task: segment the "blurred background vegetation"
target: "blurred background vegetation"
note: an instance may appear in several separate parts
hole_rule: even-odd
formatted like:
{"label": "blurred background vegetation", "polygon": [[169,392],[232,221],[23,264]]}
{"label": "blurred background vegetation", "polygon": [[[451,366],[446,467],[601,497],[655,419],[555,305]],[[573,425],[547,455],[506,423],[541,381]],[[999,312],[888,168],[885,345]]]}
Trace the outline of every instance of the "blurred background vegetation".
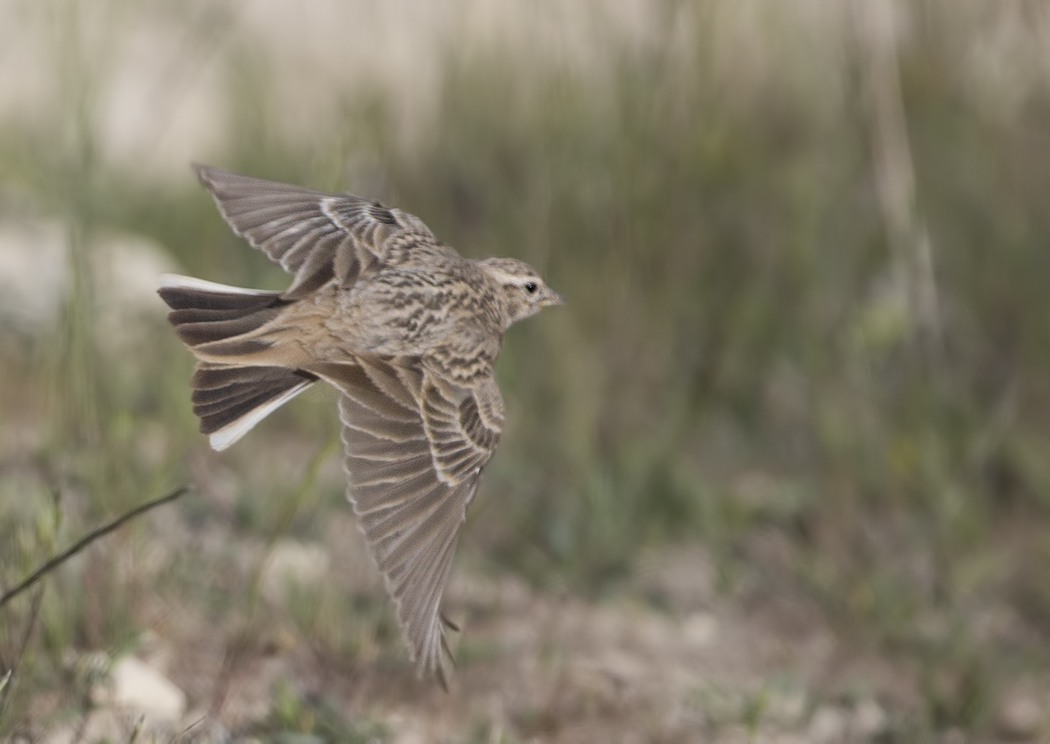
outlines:
{"label": "blurred background vegetation", "polygon": [[1050,643],[1050,208],[1050,4],[939,0],[906,3],[758,2],[479,3],[332,3],[3,0],[0,11],[0,584],[8,586],[89,526],[182,482],[196,482],[201,495],[116,536],[58,574],[40,594],[0,610],[0,675],[21,659],[17,683],[4,691],[0,736],[91,705],[81,675],[70,671],[67,649],[118,652],[165,614],[153,598],[197,596],[220,619],[237,606],[250,624],[252,591],[227,595],[193,557],[166,554],[148,582],[124,564],[147,561],[174,520],[192,534],[222,526],[226,541],[322,535],[328,514],[344,510],[331,394],[318,392],[278,413],[227,455],[209,454],[187,403],[190,361],[151,296],[157,272],[171,269],[229,284],[281,288],[288,278],[229,232],[187,167],[193,159],[262,177],[376,197],[419,215],[439,237],[469,256],[506,255],[529,260],[570,303],[510,332],[497,371],[508,405],[508,427],[462,549],[478,571],[523,576],[539,590],[600,598],[627,593],[642,551],[698,542],[712,558],[722,592],[745,585],[814,602],[842,638],[899,666],[914,692],[891,739],[926,741],[948,730],[981,739],[992,725],[999,694],[1019,677],[1045,680]]}

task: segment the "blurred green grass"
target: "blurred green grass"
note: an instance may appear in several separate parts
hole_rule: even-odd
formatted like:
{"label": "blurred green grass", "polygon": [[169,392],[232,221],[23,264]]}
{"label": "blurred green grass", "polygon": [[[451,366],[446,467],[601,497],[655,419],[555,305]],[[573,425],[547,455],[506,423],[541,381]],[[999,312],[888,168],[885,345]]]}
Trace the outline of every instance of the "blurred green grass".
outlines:
{"label": "blurred green grass", "polygon": [[[873,183],[872,120],[856,60],[847,55],[833,99],[800,38],[788,37],[768,78],[744,96],[715,71],[713,57],[655,45],[610,50],[601,86],[568,68],[525,69],[497,54],[448,54],[435,115],[410,148],[398,141],[396,109],[380,87],[337,91],[339,115],[297,140],[268,123],[267,49],[240,48],[229,56],[231,145],[218,166],[321,188],[356,189],[344,166],[362,156],[379,165],[382,197],[420,216],[439,237],[470,256],[509,255],[533,262],[569,303],[510,332],[497,371],[509,408],[507,433],[484,482],[468,543],[499,567],[575,592],[615,592],[642,548],[669,541],[702,540],[716,556],[726,582],[749,570],[774,587],[815,596],[847,633],[920,669],[924,698],[918,715],[931,730],[985,726],[997,683],[1047,662],[1049,624],[1050,348],[1048,168],[1050,89],[1043,84],[1009,118],[997,118],[969,97],[958,72],[959,50],[978,29],[947,22],[951,3],[928,2],[900,57],[903,102],[915,165],[917,207],[931,236],[944,320],[942,358],[930,365],[908,335],[912,317],[885,291],[893,262]],[[153,184],[102,159],[82,118],[91,101],[72,96],[67,120],[50,132],[10,126],[0,133],[0,177],[38,210],[68,226],[74,283],[61,326],[53,335],[19,341],[3,354],[3,400],[44,414],[40,445],[27,462],[5,464],[0,503],[0,581],[11,582],[80,526],[192,477],[191,454],[203,448],[187,403],[188,356],[158,323],[148,353],[113,357],[92,322],[95,301],[84,254],[89,236],[105,228],[143,235],[165,246],[189,274],[235,285],[280,287],[284,276],[230,233],[198,187]],[[62,673],[56,659],[65,646],[114,648],[135,638],[135,614],[100,612],[99,607],[134,607],[139,588],[104,569],[149,533],[144,525],[65,572],[43,596],[43,629],[27,683]],[[319,395],[280,412],[262,428],[300,437],[320,451],[337,429],[330,398]],[[980,629],[981,617],[1004,606],[1028,632],[989,638]],[[30,608],[26,601],[0,627],[1,658],[12,659]],[[257,493],[243,486],[248,501],[276,501],[299,481],[295,471]],[[686,14],[702,50],[720,30],[704,13]],[[135,449],[150,426],[165,432],[160,458]],[[263,532],[282,521],[276,508],[242,520]],[[772,535],[787,546],[778,561],[764,560],[760,545]],[[250,441],[232,462],[251,470]],[[55,488],[67,494],[56,508],[49,495]]]}

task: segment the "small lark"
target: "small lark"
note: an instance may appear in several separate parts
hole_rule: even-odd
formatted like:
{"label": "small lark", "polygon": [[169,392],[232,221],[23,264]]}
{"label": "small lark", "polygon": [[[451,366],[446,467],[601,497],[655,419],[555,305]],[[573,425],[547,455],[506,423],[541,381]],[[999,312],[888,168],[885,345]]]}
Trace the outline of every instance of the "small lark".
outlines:
{"label": "small lark", "polygon": [[182,276],[164,275],[159,293],[172,310],[168,319],[199,361],[191,382],[193,407],[214,450],[228,448],[268,414],[320,379],[338,388],[349,496],[371,553],[384,576],[410,653],[421,671],[436,673],[444,685],[442,653],[446,648],[439,603],[465,513],[500,436],[504,405],[492,369],[509,325],[561,300],[527,264],[509,258],[465,259],[437,240],[418,217],[348,194],[332,194],[239,175],[207,166],[196,169],[232,229],[295,277],[284,293],[237,288]]}

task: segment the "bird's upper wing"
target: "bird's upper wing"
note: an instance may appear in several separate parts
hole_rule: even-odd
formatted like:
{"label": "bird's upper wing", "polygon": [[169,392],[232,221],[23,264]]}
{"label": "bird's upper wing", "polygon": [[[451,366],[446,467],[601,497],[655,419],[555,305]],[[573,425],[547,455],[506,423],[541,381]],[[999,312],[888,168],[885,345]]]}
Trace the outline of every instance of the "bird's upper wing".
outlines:
{"label": "bird's upper wing", "polygon": [[372,554],[384,576],[412,658],[422,670],[438,673],[443,683],[442,650],[445,646],[440,609],[440,600],[466,510],[475,493],[482,470],[497,444],[502,423],[502,399],[491,374],[468,386],[447,382],[417,359],[388,360],[361,356],[356,364],[317,364],[310,369],[343,390],[339,403],[349,487],[348,494]]}
{"label": "bird's upper wing", "polygon": [[196,166],[199,178],[212,194],[222,215],[234,230],[287,271],[296,275],[293,283],[283,297],[296,300],[335,278],[345,287],[381,263],[392,245],[407,242],[436,244],[434,237],[424,223],[413,215],[349,194],[334,194],[236,174],[207,166]]}

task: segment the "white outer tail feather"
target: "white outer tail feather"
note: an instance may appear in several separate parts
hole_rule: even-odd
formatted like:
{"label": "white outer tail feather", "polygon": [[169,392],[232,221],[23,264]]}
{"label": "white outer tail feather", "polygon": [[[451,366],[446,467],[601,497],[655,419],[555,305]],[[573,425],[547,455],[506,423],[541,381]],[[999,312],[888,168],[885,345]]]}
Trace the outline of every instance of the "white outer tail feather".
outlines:
{"label": "white outer tail feather", "polygon": [[251,289],[231,286],[187,276],[169,273],[164,273],[159,276],[160,288],[182,288],[204,292],[241,294],[246,295],[263,295],[272,294],[272,291]]}
{"label": "white outer tail feather", "polygon": [[[214,451],[223,451],[240,439],[265,417],[310,386],[313,380],[304,380],[304,382],[290,389],[278,397],[256,408],[219,430],[209,434],[209,442]],[[188,276],[170,273],[164,273],[159,276],[159,288],[177,288],[209,293],[217,293],[251,295],[269,295],[271,291],[244,288],[222,284]]]}
{"label": "white outer tail feather", "polygon": [[216,451],[222,451],[226,449],[242,437],[264,418],[282,405],[296,396],[312,384],[314,380],[305,380],[304,382],[290,389],[278,397],[250,411],[243,416],[209,435],[210,446]]}

